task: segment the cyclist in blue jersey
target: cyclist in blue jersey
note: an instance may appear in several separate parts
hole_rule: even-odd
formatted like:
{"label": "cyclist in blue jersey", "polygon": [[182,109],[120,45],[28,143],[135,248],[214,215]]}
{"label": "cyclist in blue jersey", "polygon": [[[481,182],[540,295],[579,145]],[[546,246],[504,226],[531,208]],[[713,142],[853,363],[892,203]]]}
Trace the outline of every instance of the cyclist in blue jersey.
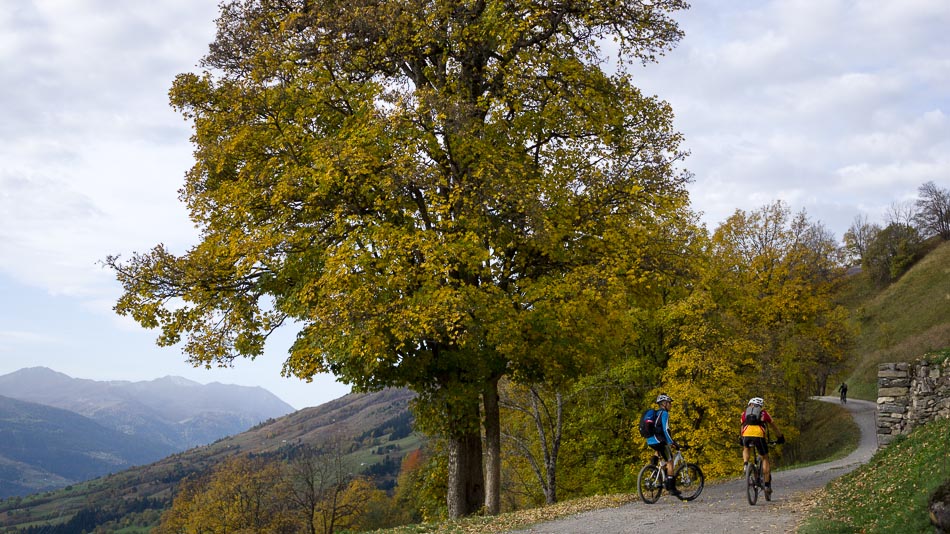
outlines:
{"label": "cyclist in blue jersey", "polygon": [[679,447],[670,435],[669,424],[669,412],[672,402],[672,398],[665,394],[661,394],[657,397],[656,402],[660,407],[656,415],[655,432],[653,436],[648,437],[646,442],[648,446],[655,450],[658,456],[666,461],[665,468],[667,473],[666,484],[666,489],[670,494],[678,497],[681,493],[675,486],[672,460],[673,456],[672,449]]}

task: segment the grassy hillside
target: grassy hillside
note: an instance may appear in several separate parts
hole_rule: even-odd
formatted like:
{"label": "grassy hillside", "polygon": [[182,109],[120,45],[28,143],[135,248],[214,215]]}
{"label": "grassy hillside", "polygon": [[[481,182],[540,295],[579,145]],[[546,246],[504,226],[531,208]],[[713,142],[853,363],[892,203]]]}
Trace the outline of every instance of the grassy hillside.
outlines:
{"label": "grassy hillside", "polygon": [[858,334],[853,351],[854,368],[847,380],[850,386],[849,396],[876,401],[877,391],[877,368],[880,363],[913,361],[928,352],[950,347],[950,241],[939,245],[896,282],[882,290],[873,289],[862,275],[855,276],[850,282],[844,298],[845,303],[852,311],[853,320]]}
{"label": "grassy hillside", "polygon": [[[352,444],[350,455],[355,463],[367,468],[388,458],[392,461],[418,446],[418,437],[412,436],[389,442],[391,431],[405,421],[409,402],[413,395],[405,390],[386,390],[370,394],[351,394],[319,406],[302,410],[261,424],[246,432],[220,440],[212,444],[173,455],[154,463],[133,468],[55,491],[0,501],[0,529],[62,524],[84,514],[130,519],[134,523],[157,524],[158,512],[169,505],[176,485],[186,476],[206,472],[219,462],[234,455],[246,453],[264,454],[277,452],[284,447],[300,444],[316,445],[333,440]],[[386,455],[372,453],[390,445],[399,445]]]}
{"label": "grassy hillside", "polygon": [[829,484],[799,530],[799,534],[841,534],[857,532],[872,532],[880,534],[897,534],[932,533],[933,529],[928,520],[927,500],[936,488],[950,477],[950,420],[941,420],[920,427],[905,438],[899,438],[876,454],[869,463]]}

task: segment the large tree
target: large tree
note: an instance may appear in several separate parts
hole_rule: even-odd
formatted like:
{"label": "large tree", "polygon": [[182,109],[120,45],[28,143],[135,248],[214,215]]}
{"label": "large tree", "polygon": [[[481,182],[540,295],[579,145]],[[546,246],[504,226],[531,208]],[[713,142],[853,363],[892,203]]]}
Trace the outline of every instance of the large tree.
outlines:
{"label": "large tree", "polygon": [[[499,443],[497,380],[505,374],[530,382],[581,373],[596,351],[597,334],[611,306],[654,287],[670,230],[687,220],[686,176],[672,167],[680,154],[669,107],[634,88],[626,66],[656,59],[682,36],[669,14],[687,6],[682,0],[430,1],[239,0],[224,3],[203,74],[179,74],[171,91],[171,101],[194,125],[195,162],[180,193],[201,233],[201,242],[180,256],[162,246],[127,259],[107,258],[125,289],[115,309],[160,332],[160,345],[182,344],[195,365],[229,365],[235,357],[261,355],[268,335],[284,324],[300,329],[283,371],[306,379],[327,371],[360,390],[406,385],[419,393],[420,413],[447,439],[449,459],[448,509],[453,518],[474,512],[484,504],[490,512],[498,511]],[[484,426],[487,448],[484,473],[480,424]],[[559,347],[543,354],[538,345]]]}

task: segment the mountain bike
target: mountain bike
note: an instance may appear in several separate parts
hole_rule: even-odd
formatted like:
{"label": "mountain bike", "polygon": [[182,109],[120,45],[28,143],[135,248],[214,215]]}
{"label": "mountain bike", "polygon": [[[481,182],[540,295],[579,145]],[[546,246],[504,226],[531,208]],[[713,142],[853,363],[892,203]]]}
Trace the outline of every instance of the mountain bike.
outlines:
{"label": "mountain bike", "polygon": [[[674,473],[673,477],[677,488],[681,492],[679,499],[686,501],[691,501],[697,498],[704,488],[704,474],[697,464],[686,462],[682,454],[682,450],[689,450],[688,446],[683,445],[677,448],[673,456]],[[648,464],[643,466],[639,472],[637,482],[639,496],[646,504],[652,504],[657,502],[665,487],[665,482],[668,477],[665,467],[667,463],[655,455]]]}
{"label": "mountain bike", "polygon": [[[747,481],[747,497],[750,505],[755,505],[757,501],[759,492],[763,492],[767,501],[771,501],[772,491],[770,487],[766,487],[762,478],[762,469],[761,458],[755,446],[750,447],[752,456],[752,461],[745,466],[745,471],[744,475]],[[775,445],[778,441],[768,441],[769,445]]]}

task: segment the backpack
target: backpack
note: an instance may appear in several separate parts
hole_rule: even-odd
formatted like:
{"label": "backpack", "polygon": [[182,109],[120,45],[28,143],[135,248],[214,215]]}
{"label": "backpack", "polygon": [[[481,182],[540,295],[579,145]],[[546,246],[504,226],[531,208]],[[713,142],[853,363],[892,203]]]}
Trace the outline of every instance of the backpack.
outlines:
{"label": "backpack", "polygon": [[646,438],[653,437],[655,434],[656,424],[659,414],[657,410],[650,408],[645,411],[641,417],[639,422],[638,429],[641,437]]}
{"label": "backpack", "polygon": [[764,425],[761,415],[762,407],[751,405],[746,408],[745,413],[744,425]]}

